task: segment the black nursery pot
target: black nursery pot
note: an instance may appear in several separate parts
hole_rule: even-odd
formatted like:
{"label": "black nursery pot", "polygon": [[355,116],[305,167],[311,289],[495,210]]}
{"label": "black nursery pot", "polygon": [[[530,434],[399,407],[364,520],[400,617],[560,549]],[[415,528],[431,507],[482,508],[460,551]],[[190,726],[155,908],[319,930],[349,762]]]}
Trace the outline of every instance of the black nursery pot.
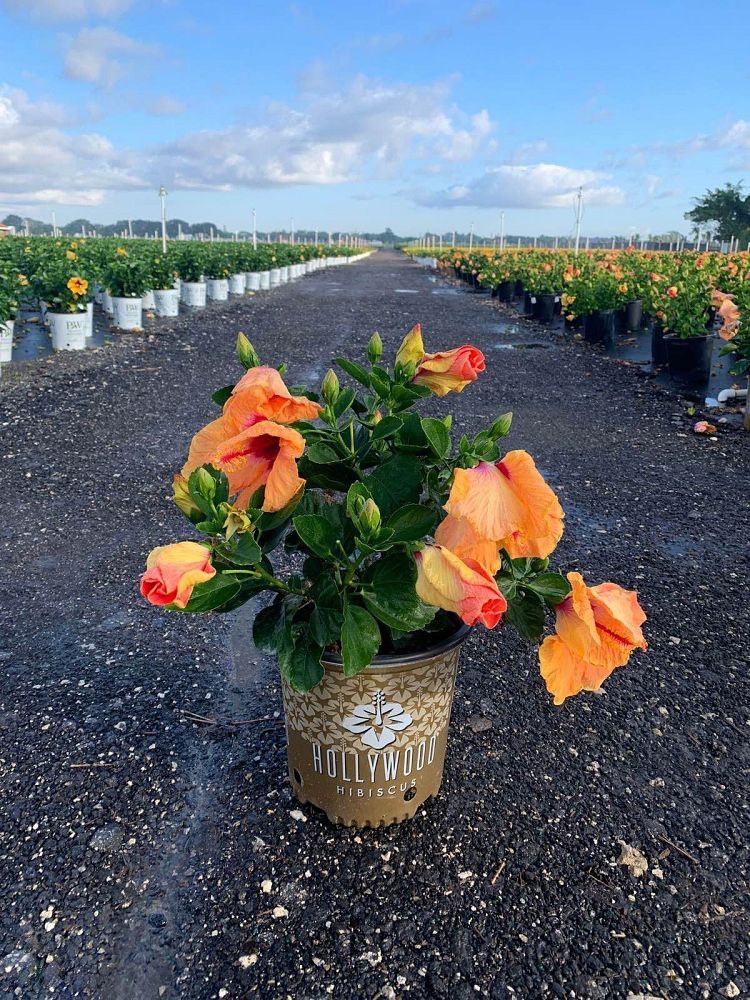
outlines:
{"label": "black nursery pot", "polygon": [[667,363],[667,350],[662,325],[657,321],[653,319],[651,330],[651,345],[652,363],[659,365],[663,365]]}
{"label": "black nursery pot", "polygon": [[594,343],[601,340],[601,331],[599,321],[599,312],[586,314],[583,318],[583,324],[584,338],[587,342]]}
{"label": "black nursery pot", "polygon": [[508,303],[512,300],[514,288],[514,282],[510,281],[501,281],[497,287],[497,297],[500,302]]}
{"label": "black nursery pot", "polygon": [[626,311],[624,308],[619,310],[614,310],[614,323],[615,333],[618,335],[625,335],[627,331],[627,322]]}
{"label": "black nursery pot", "polygon": [[597,314],[597,318],[599,330],[599,339],[606,347],[610,347],[614,346],[618,329],[618,311],[614,310],[600,310]]}
{"label": "black nursery pot", "polygon": [[626,317],[626,331],[635,331],[639,330],[641,326],[643,313],[641,300],[632,300],[627,303],[625,311]]}
{"label": "black nursery pot", "polygon": [[523,302],[523,315],[528,316],[532,316],[534,312],[534,305],[532,302],[532,294],[528,291],[524,291]]}
{"label": "black nursery pot", "polygon": [[534,306],[534,317],[539,323],[548,324],[552,323],[555,313],[555,300],[556,296],[553,294],[536,295],[536,302]]}
{"label": "black nursery pot", "polygon": [[672,335],[668,335],[664,338],[666,345],[667,360],[670,377],[680,381],[692,383],[704,383],[709,379],[712,352],[713,348],[713,337],[709,335],[701,335],[682,339]]}
{"label": "black nursery pot", "polygon": [[521,297],[524,293],[524,287],[521,279],[515,281],[514,292],[514,297]]}

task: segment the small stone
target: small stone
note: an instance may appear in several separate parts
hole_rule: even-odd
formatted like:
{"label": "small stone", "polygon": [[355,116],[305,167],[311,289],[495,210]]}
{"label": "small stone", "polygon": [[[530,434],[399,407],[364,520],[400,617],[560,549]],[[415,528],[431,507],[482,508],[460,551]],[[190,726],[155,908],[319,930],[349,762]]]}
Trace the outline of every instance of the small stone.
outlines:
{"label": "small stone", "polygon": [[473,877],[474,873],[469,870],[459,872],[458,877],[460,881],[465,881]]}
{"label": "small stone", "polygon": [[225,988],[223,987],[218,990],[218,997],[222,1000],[229,995],[229,991]]}
{"label": "small stone", "polygon": [[251,967],[256,964],[258,958],[257,954],[241,955],[238,961],[239,966],[243,969],[247,969]]}
{"label": "small stone", "polygon": [[475,733],[480,733],[491,729],[493,725],[492,720],[488,718],[479,716],[473,716],[469,718],[468,723],[469,728]]}
{"label": "small stone", "polygon": [[272,890],[272,880],[267,879],[261,882],[261,891],[266,894],[270,894]]}
{"label": "small stone", "polygon": [[730,998],[735,998],[740,995],[740,991],[737,985],[732,980],[718,991],[724,996]]}
{"label": "small stone", "polygon": [[365,961],[373,967],[375,967],[382,962],[382,953],[379,948],[377,952],[373,951],[363,953],[360,957],[360,960]]}
{"label": "small stone", "polygon": [[290,816],[295,820],[301,822],[307,822],[307,818],[300,810],[296,809],[290,812]]}
{"label": "small stone", "polygon": [[272,912],[273,919],[287,918],[289,915],[288,911],[285,907],[281,906],[275,906]]}
{"label": "small stone", "polygon": [[644,854],[638,849],[620,840],[621,848],[621,853],[617,863],[628,867],[633,876],[639,878],[645,874],[648,870],[648,862]]}
{"label": "small stone", "polygon": [[120,721],[114,725],[114,729],[120,732],[126,732],[127,725],[124,721]]}
{"label": "small stone", "polygon": [[119,849],[123,841],[123,832],[119,824],[113,823],[102,828],[94,833],[89,841],[89,847],[96,851],[113,851]]}

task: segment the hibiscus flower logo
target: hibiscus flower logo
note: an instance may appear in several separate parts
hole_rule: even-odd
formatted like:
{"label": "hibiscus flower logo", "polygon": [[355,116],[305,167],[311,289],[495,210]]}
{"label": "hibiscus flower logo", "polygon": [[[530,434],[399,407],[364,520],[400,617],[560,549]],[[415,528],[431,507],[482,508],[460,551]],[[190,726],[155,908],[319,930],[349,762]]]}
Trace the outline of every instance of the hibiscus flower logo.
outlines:
{"label": "hibiscus flower logo", "polygon": [[412,724],[412,718],[397,702],[387,702],[383,690],[377,690],[373,695],[371,704],[357,706],[352,714],[343,720],[342,725],[347,731],[360,736],[362,744],[376,750],[382,749],[395,741],[397,733],[402,731]]}

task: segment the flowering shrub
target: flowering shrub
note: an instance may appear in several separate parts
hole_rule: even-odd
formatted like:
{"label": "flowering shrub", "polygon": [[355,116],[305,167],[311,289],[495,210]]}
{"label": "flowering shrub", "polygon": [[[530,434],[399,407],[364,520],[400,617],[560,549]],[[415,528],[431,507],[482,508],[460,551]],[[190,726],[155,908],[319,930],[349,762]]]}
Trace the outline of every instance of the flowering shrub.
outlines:
{"label": "flowering shrub", "polygon": [[149,273],[146,263],[139,255],[131,256],[128,250],[122,246],[118,246],[104,268],[103,275],[104,284],[112,297],[141,297],[149,287]]}
{"label": "flowering shrub", "polygon": [[93,293],[90,269],[85,261],[80,259],[78,245],[75,241],[66,246],[56,248],[55,253],[48,258],[34,277],[35,289],[48,306],[50,313],[65,313],[85,311]]}
{"label": "flowering shrub", "polygon": [[[310,690],[322,677],[325,651],[340,652],[346,676],[359,674],[378,653],[420,650],[466,626],[508,624],[529,640],[541,639],[548,611],[556,616],[556,635],[545,640],[541,653],[541,673],[557,705],[578,691],[594,689],[637,648],[646,649],[641,627],[645,617],[634,594],[610,583],[588,588],[578,574],[560,575],[548,563],[563,533],[564,513],[555,494],[524,450],[501,451],[511,427],[511,413],[502,414],[478,433],[452,442],[450,417],[420,417],[414,409],[423,399],[466,390],[485,370],[483,354],[471,345],[429,353],[418,324],[405,336],[391,367],[382,363],[382,341],[376,332],[369,341],[366,365],[341,357],[336,362],[353,384],[343,386],[333,369],[327,372],[318,395],[303,388],[287,388],[280,369],[261,364],[250,342],[240,333],[236,350],[246,374],[213,395],[221,413],[194,436],[185,464],[174,480],[174,501],[204,539],[155,548],[149,557],[140,592],[152,603],[180,612],[230,611],[264,590],[273,593],[272,603],[257,614],[254,625],[255,644],[276,654],[283,674],[298,691]],[[293,573],[280,574],[271,558],[280,545],[297,556]]]}

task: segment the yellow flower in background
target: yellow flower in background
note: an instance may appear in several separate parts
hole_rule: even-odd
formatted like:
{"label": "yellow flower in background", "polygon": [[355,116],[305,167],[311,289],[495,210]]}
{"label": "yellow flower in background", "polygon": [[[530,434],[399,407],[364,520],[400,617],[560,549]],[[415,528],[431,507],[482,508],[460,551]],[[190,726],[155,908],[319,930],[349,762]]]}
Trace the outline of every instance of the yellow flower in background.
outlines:
{"label": "yellow flower in background", "polygon": [[627,294],[628,290],[628,286],[627,283],[623,282],[618,287],[618,292],[622,294]]}
{"label": "yellow flower in background", "polygon": [[66,258],[71,261],[76,259],[76,253],[70,250],[69,250],[67,251],[66,252]]}
{"label": "yellow flower in background", "polygon": [[77,242],[74,241],[70,243],[70,248],[72,249],[76,249],[78,245]]}
{"label": "yellow flower in background", "polygon": [[23,274],[18,274],[17,279],[18,283],[21,287],[25,287],[29,285],[28,278]]}
{"label": "yellow flower in background", "polygon": [[71,277],[67,283],[67,287],[75,297],[79,297],[85,294],[88,288],[88,281],[80,277]]}
{"label": "yellow flower in background", "polygon": [[118,247],[115,252],[116,252],[116,255],[125,257],[128,256],[128,252],[122,247]]}

